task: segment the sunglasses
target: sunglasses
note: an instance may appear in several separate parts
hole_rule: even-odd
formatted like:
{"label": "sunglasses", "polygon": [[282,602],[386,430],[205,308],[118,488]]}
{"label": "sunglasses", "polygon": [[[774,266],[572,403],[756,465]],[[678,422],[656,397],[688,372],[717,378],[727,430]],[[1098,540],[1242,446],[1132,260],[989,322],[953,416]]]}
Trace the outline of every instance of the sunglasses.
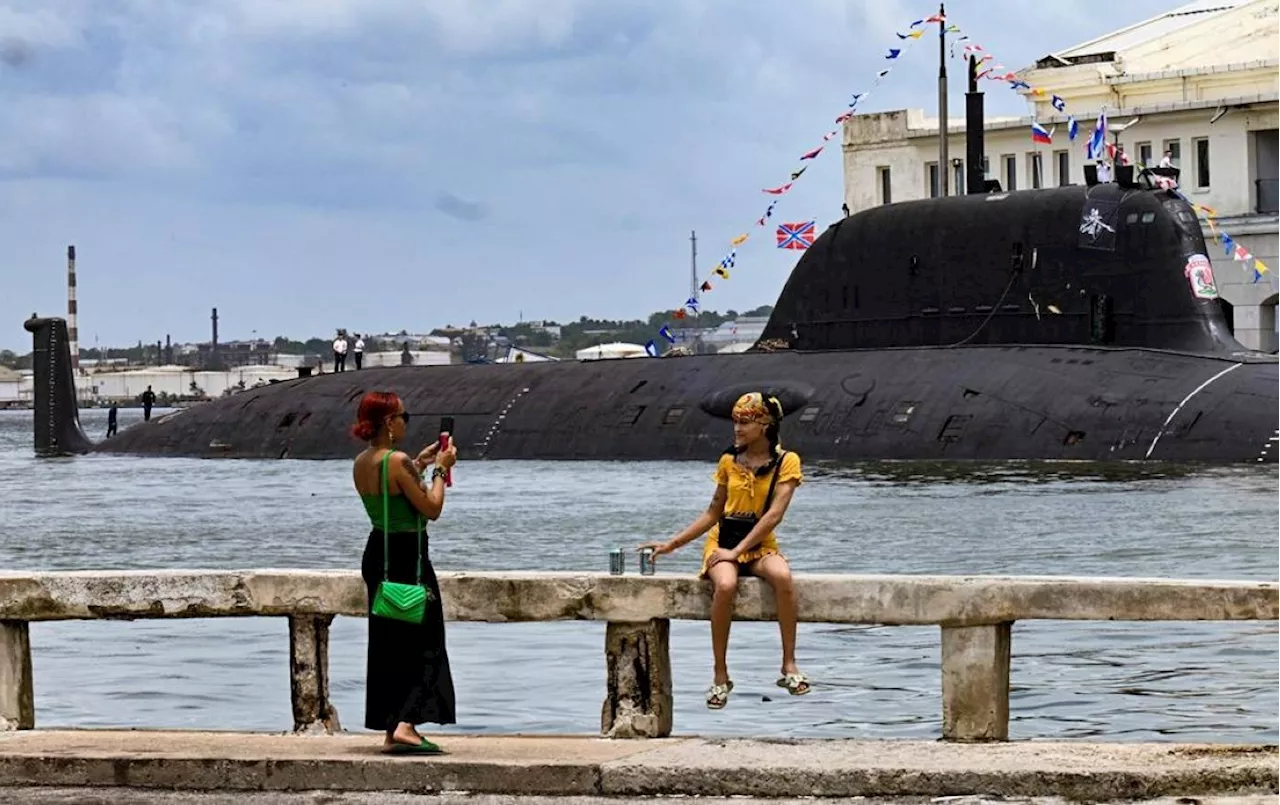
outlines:
{"label": "sunglasses", "polygon": [[408,411],[403,411],[396,414],[392,415],[392,419],[397,417],[401,418],[406,426],[407,426],[410,420],[410,415]]}

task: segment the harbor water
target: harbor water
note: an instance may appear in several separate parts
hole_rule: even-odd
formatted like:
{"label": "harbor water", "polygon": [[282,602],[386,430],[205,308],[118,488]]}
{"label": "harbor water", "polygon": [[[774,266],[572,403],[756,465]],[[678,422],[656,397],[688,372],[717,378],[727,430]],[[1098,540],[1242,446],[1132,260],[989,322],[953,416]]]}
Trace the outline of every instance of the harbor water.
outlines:
{"label": "harbor water", "polygon": [[[779,536],[796,572],[1075,575],[1277,580],[1277,477],[1275,465],[1223,467],[1037,464],[881,464],[809,467]],[[30,411],[0,412],[0,569],[357,568],[369,527],[345,462],[201,460],[98,456],[45,460],[33,458]],[[1013,629],[1011,738],[1277,743],[1277,623],[1108,623],[1021,621]],[[32,627],[37,726],[131,726],[282,731],[291,727],[286,620],[256,619],[36,623]],[[468,461],[464,446],[444,515],[431,529],[430,555],[438,570],[547,570],[607,572],[611,548],[628,546],[627,573],[639,572],[634,545],[674,534],[706,506],[712,491],[710,463]],[[792,698],[774,685],[780,657],[776,624],[734,624],[729,663],[736,687],[724,711],[708,711],[702,700],[712,674],[707,623],[672,623],[676,734],[928,738],[940,736],[939,628],[800,624],[799,662],[815,683],[811,695]],[[604,685],[603,623],[448,624],[448,639],[459,703],[459,723],[444,732],[597,732]],[[358,731],[363,720],[365,621],[339,617],[331,639],[332,697],[345,727]],[[700,542],[656,561],[658,572],[696,572]],[[86,429],[96,439],[105,432],[105,410],[82,411]],[[121,410],[121,430],[139,420],[141,411]]]}

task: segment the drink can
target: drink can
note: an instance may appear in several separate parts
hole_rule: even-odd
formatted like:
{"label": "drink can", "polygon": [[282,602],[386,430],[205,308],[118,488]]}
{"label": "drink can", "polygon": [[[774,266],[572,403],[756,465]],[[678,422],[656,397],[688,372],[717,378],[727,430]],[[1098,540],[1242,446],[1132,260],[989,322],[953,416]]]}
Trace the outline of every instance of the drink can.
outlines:
{"label": "drink can", "polygon": [[655,571],[654,560],[654,552],[652,548],[643,548],[640,554],[639,561],[640,573],[643,575],[654,575]]}
{"label": "drink can", "polygon": [[625,568],[625,553],[623,548],[615,548],[610,553],[610,561],[609,566],[611,575],[623,575]]}

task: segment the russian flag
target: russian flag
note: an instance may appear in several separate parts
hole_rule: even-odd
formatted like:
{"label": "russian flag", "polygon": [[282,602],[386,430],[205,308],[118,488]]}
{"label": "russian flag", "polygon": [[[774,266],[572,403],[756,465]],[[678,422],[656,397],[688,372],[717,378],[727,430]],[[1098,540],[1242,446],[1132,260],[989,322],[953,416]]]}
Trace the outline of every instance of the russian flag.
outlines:
{"label": "russian flag", "polygon": [[1032,140],[1037,143],[1048,144],[1052,143],[1051,135],[1037,122],[1033,121],[1031,128]]}
{"label": "russian flag", "polygon": [[1090,159],[1097,159],[1102,157],[1106,141],[1107,121],[1105,110],[1099,112],[1095,128],[1087,145],[1086,157]]}

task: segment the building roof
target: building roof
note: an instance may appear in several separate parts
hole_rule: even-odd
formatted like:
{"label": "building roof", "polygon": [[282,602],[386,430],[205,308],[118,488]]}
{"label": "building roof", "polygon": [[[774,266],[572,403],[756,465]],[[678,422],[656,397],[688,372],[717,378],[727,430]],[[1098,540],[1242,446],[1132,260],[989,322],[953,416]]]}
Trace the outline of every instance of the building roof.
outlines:
{"label": "building roof", "polygon": [[[1037,62],[1036,67],[1043,68],[1112,61],[1123,52],[1171,35],[1176,32],[1244,5],[1249,5],[1248,0],[1196,0],[1196,1],[1094,39],[1049,55]],[[1222,47],[1228,42],[1221,42]]]}

